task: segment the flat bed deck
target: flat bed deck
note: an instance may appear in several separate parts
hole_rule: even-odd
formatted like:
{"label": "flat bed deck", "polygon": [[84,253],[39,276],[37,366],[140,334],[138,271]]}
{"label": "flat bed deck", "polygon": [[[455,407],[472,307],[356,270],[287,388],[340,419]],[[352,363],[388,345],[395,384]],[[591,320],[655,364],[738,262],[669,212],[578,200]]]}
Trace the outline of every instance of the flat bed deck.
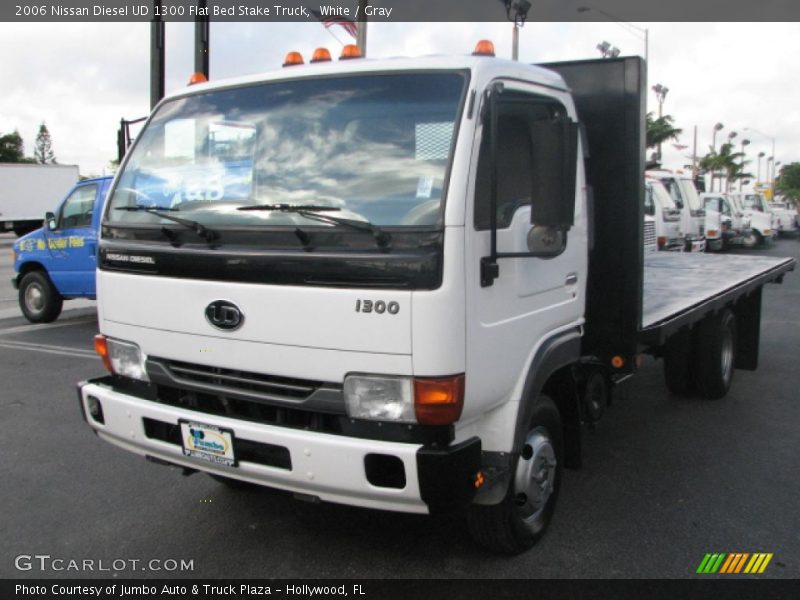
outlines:
{"label": "flat bed deck", "polygon": [[721,255],[692,253],[652,252],[645,254],[644,263],[642,326],[639,337],[644,344],[660,344],[675,331],[700,320],[707,314],[766,283],[780,280],[785,273],[794,269],[795,259],[766,256]]}

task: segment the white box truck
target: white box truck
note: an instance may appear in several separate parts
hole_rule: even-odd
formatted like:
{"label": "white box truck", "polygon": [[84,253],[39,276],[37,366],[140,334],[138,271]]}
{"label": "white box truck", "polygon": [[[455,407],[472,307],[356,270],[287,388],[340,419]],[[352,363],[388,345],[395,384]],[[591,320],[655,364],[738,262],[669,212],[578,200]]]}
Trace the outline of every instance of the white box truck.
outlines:
{"label": "white box truck", "polygon": [[48,165],[17,163],[0,163],[0,231],[14,231],[19,237],[40,227],[47,211],[52,211],[70,190],[79,178],[79,170],[77,165]]}
{"label": "white box truck", "polygon": [[643,251],[645,74],[642,60],[631,58],[534,66],[493,58],[484,42],[472,56],[326,62],[294,66],[263,75],[189,87],[159,103],[116,176],[104,215],[98,259],[99,334],[94,341],[111,374],[78,384],[80,406],[87,424],[101,439],[160,463],[208,473],[223,482],[256,484],[289,490],[299,497],[414,513],[466,512],[469,529],[478,542],[498,552],[521,552],[539,540],[554,512],[563,468],[580,466],[581,425],[599,420],[613,390],[635,374],[640,353],[663,357],[670,390],[715,398],[726,395],[735,370],[757,366],[761,289],[795,267],[792,259]]}

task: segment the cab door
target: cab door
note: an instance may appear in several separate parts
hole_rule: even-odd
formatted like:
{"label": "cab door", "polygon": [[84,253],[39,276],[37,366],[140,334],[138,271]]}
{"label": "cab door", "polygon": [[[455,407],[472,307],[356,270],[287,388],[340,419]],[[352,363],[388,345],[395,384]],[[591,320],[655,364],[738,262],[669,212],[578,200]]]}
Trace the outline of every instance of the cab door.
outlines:
{"label": "cab door", "polygon": [[[467,362],[469,403],[497,405],[512,398],[535,348],[555,333],[582,323],[588,257],[584,199],[585,195],[580,185],[575,196],[574,224],[566,236],[563,250],[555,256],[524,256],[499,260],[499,276],[488,286],[481,285],[480,268],[481,258],[489,255],[491,246],[490,207],[491,178],[489,122],[479,126],[473,149],[469,191],[473,210],[467,212],[468,255],[466,307],[467,311]],[[503,94],[509,103],[498,118],[496,159],[497,169],[497,248],[500,253],[529,253],[528,235],[532,228],[531,205],[543,200],[532,186],[531,167],[534,146],[543,143],[531,132],[534,121],[561,118],[575,119],[570,99],[537,85],[506,81]],[[582,160],[578,168],[577,180],[583,182]],[[572,160],[579,161],[577,151]]]}
{"label": "cab door", "polygon": [[95,296],[95,282],[97,229],[93,225],[95,208],[102,186],[96,182],[77,185],[62,204],[56,216],[56,228],[52,230],[45,229],[46,242],[52,258],[49,271],[50,278],[62,296]]}

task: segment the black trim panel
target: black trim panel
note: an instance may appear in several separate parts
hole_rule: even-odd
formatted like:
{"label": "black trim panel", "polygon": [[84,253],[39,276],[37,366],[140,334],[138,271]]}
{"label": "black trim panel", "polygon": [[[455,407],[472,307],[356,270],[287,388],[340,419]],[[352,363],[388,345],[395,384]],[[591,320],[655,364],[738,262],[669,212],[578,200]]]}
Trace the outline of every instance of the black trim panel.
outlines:
{"label": "black trim panel", "polygon": [[[360,233],[318,233],[308,230],[316,246],[311,250],[304,250],[293,233],[287,238],[285,232],[222,232],[220,246],[210,247],[192,242],[176,247],[152,238],[164,236],[158,231],[104,226],[99,252],[98,268],[102,270],[181,278],[279,285],[298,285],[328,287],[349,287],[409,290],[432,290],[441,286],[443,259],[443,230],[409,233],[393,233],[390,251],[379,250],[371,236]],[[253,243],[256,236],[261,238],[259,242]]]}
{"label": "black trim panel", "polygon": [[458,444],[444,448],[436,447],[423,447],[417,451],[417,472],[421,499],[427,504],[431,514],[444,514],[462,509],[469,505],[476,493],[474,478],[481,466],[481,443],[480,438],[474,437]]}

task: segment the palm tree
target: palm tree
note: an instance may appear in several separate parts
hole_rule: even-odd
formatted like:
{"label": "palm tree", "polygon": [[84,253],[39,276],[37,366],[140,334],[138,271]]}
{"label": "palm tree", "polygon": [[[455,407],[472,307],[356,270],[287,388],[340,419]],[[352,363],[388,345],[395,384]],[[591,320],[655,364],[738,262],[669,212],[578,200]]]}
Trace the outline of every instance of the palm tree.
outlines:
{"label": "palm tree", "polygon": [[721,145],[718,153],[711,151],[701,159],[699,164],[701,169],[705,172],[711,173],[712,177],[712,191],[714,188],[714,182],[715,178],[725,176],[726,181],[725,186],[725,191],[729,193],[732,183],[738,179],[745,179],[754,177],[751,173],[745,172],[744,168],[750,161],[744,160],[745,153],[741,152],[733,152],[734,145],[728,142]]}
{"label": "palm tree", "polygon": [[[683,129],[674,127],[674,120],[672,116],[668,115],[663,115],[662,117],[654,118],[653,113],[649,111],[646,116],[646,145],[648,149],[657,147],[661,144],[670,140],[677,140]],[[657,156],[659,161],[661,156]]]}

